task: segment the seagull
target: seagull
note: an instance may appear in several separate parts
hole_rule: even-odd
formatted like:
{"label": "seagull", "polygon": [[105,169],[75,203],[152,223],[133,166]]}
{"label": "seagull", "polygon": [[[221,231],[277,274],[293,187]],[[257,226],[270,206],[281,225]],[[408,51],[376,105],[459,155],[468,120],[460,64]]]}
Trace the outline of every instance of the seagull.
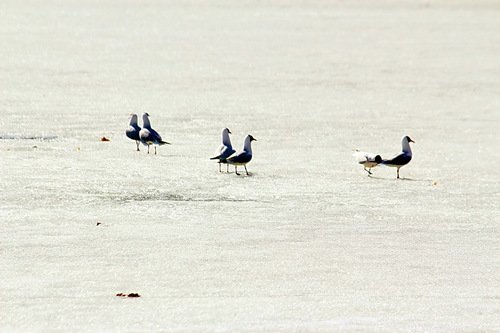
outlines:
{"label": "seagull", "polygon": [[411,148],[409,143],[411,142],[416,143],[408,136],[404,136],[401,141],[402,145],[402,152],[395,155],[389,159],[384,159],[381,163],[388,166],[397,168],[397,177],[399,180],[399,169],[410,162],[412,158],[412,153]]}
{"label": "seagull", "polygon": [[141,129],[138,124],[138,118],[137,114],[130,114],[130,121],[129,126],[125,132],[126,136],[131,139],[136,141],[137,149],[137,151],[140,151],[139,146],[140,139],[139,134],[139,133]]}
{"label": "seagull", "polygon": [[[213,157],[209,159],[214,160],[218,159],[219,161],[219,172],[223,172],[221,170],[221,163],[225,163],[227,164],[227,160],[226,159],[236,152],[233,148],[231,142],[229,135],[233,133],[227,128],[222,129],[222,143],[218,150],[216,152],[214,157]],[[227,170],[228,173],[229,171],[229,165],[227,165]]]}
{"label": "seagull", "polygon": [[357,160],[359,164],[363,165],[365,170],[368,174],[369,177],[372,174],[371,169],[375,167],[382,162],[382,156],[371,153],[363,152],[357,150],[356,151],[353,155]]}
{"label": "seagull", "polygon": [[[151,128],[151,126],[148,113],[143,113],[142,117],[143,119],[143,128],[140,130],[139,135],[140,139],[143,144],[148,146],[148,155],[149,153],[149,149],[151,144],[157,145],[170,144],[169,142],[163,141],[161,137],[155,130]],[[155,156],[156,154],[156,145],[155,148]]]}
{"label": "seagull", "polygon": [[245,169],[247,175],[249,175],[248,170],[247,172],[246,164],[250,162],[252,158],[252,153],[251,142],[254,141],[258,141],[251,135],[247,135],[244,141],[244,147],[242,151],[235,154],[234,154],[228,158],[227,159],[227,163],[231,164],[235,166],[235,171],[236,175],[240,175],[237,171],[237,166],[239,165],[243,165]]}

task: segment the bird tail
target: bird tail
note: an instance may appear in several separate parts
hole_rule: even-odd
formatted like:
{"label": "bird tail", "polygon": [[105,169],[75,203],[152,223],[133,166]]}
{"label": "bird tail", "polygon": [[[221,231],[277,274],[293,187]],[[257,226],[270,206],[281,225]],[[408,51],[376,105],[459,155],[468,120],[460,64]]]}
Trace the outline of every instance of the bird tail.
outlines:
{"label": "bird tail", "polygon": [[226,164],[227,164],[227,159],[225,158],[221,159],[220,156],[218,156],[210,158],[210,160],[219,160],[219,163]]}

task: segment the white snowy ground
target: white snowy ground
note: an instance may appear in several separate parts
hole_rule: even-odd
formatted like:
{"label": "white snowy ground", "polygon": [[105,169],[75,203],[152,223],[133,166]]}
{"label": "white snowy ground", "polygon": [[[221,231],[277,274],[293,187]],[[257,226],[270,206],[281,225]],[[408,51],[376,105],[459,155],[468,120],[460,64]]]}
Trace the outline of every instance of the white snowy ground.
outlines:
{"label": "white snowy ground", "polygon": [[[498,170],[500,107],[500,5],[494,1],[358,1],[354,3],[317,1],[236,2],[112,1],[30,1],[2,0],[0,6],[0,137],[0,144],[0,332],[94,332],[98,331],[163,332],[337,332],[341,331],[500,332],[500,174]],[[239,148],[247,132],[256,137],[250,177],[218,173],[216,163],[208,160],[219,144],[220,128],[230,127],[234,145]],[[400,171],[404,179],[395,180],[395,169],[378,168],[370,179],[351,156],[354,147],[388,156],[399,151],[403,134],[414,138],[414,160]],[[149,112],[153,126],[173,145],[159,148],[157,156],[134,151],[136,145],[124,136],[128,114]],[[120,292],[138,292],[139,299],[115,297]],[[20,139],[29,136],[58,138],[50,140]],[[98,141],[104,135],[112,141]]]}

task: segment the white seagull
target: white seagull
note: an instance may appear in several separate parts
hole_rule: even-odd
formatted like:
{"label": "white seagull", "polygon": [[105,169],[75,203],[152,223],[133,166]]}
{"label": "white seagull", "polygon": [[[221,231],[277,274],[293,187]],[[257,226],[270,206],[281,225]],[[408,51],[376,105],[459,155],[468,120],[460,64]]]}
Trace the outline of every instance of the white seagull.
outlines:
{"label": "white seagull", "polygon": [[126,136],[132,140],[135,140],[136,142],[137,147],[137,151],[140,151],[139,146],[140,140],[139,133],[141,129],[138,124],[138,118],[137,114],[130,114],[130,122],[128,127],[125,132]]}
{"label": "white seagull", "polygon": [[245,169],[247,175],[249,175],[248,170],[247,172],[246,164],[250,162],[252,158],[252,153],[251,142],[254,141],[258,141],[251,135],[247,135],[244,141],[244,146],[242,151],[235,154],[227,158],[227,163],[231,164],[235,166],[235,171],[236,175],[240,175],[237,171],[237,166],[239,165],[243,165]]}
{"label": "white seagull", "polygon": [[378,155],[372,153],[364,152],[357,150],[356,151],[353,155],[356,159],[358,163],[364,166],[364,170],[368,173],[368,177],[372,174],[371,169],[375,167],[382,162],[382,156]]}
{"label": "white seagull", "polygon": [[397,168],[397,178],[400,179],[399,173],[399,169],[410,162],[412,158],[412,153],[411,148],[409,143],[414,141],[408,136],[404,136],[401,141],[402,147],[402,152],[397,154],[392,157],[388,159],[383,159],[381,163],[388,166]]}
{"label": "white seagull", "polygon": [[143,120],[143,128],[140,130],[139,135],[140,139],[143,144],[148,146],[148,155],[149,153],[149,149],[151,144],[155,145],[155,156],[156,154],[156,145],[159,145],[170,144],[169,142],[163,141],[161,137],[155,130],[151,128],[151,126],[148,113],[144,113],[142,116]]}
{"label": "white seagull", "polygon": [[[219,167],[219,172],[223,172],[221,170],[221,163],[225,163],[227,164],[227,158],[229,157],[236,152],[233,148],[231,142],[229,135],[233,133],[227,128],[222,129],[222,143],[218,150],[216,152],[214,157],[210,158],[212,160],[220,160],[218,161]],[[229,165],[227,165],[227,171],[228,173],[229,171]]]}

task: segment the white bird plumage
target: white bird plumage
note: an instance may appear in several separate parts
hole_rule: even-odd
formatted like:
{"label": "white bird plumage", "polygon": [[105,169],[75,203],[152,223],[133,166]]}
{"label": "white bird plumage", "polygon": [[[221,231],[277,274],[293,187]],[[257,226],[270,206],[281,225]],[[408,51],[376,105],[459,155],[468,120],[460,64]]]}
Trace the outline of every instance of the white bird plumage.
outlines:
{"label": "white bird plumage", "polygon": [[156,149],[156,145],[159,145],[170,144],[169,142],[163,141],[160,135],[153,129],[152,129],[148,113],[144,113],[142,116],[143,120],[143,128],[140,130],[139,135],[140,139],[143,144],[148,146],[148,153],[149,155],[149,151],[150,145],[154,145],[155,151],[155,156],[157,152]]}
{"label": "white bird plumage", "polygon": [[139,147],[140,139],[139,133],[140,133],[141,128],[138,124],[138,118],[137,114],[130,114],[130,118],[129,125],[125,132],[126,136],[132,140],[136,141],[137,151],[140,151]]}
{"label": "white bird plumage", "polygon": [[410,142],[415,142],[408,136],[404,136],[401,141],[402,151],[388,159],[383,159],[381,163],[388,166],[397,168],[397,178],[400,179],[399,171],[401,167],[407,164],[411,161],[412,157],[412,151],[410,146]]}
{"label": "white bird plumage", "polygon": [[244,166],[247,175],[249,175],[248,170],[247,172],[246,164],[250,162],[252,159],[253,154],[252,153],[251,142],[254,141],[258,141],[251,135],[247,135],[244,141],[243,150],[234,154],[228,158],[227,159],[227,163],[231,164],[235,166],[235,172],[238,176],[237,166],[242,165]]}
{"label": "white bird plumage", "polygon": [[[221,136],[221,145],[218,149],[215,154],[215,156],[210,158],[212,160],[218,160],[219,168],[219,172],[223,172],[221,170],[221,163],[225,163],[227,164],[227,158],[229,157],[236,152],[233,148],[231,142],[229,135],[231,132],[228,128],[224,128],[222,131]],[[229,165],[227,165],[227,171],[228,173],[229,171]]]}

